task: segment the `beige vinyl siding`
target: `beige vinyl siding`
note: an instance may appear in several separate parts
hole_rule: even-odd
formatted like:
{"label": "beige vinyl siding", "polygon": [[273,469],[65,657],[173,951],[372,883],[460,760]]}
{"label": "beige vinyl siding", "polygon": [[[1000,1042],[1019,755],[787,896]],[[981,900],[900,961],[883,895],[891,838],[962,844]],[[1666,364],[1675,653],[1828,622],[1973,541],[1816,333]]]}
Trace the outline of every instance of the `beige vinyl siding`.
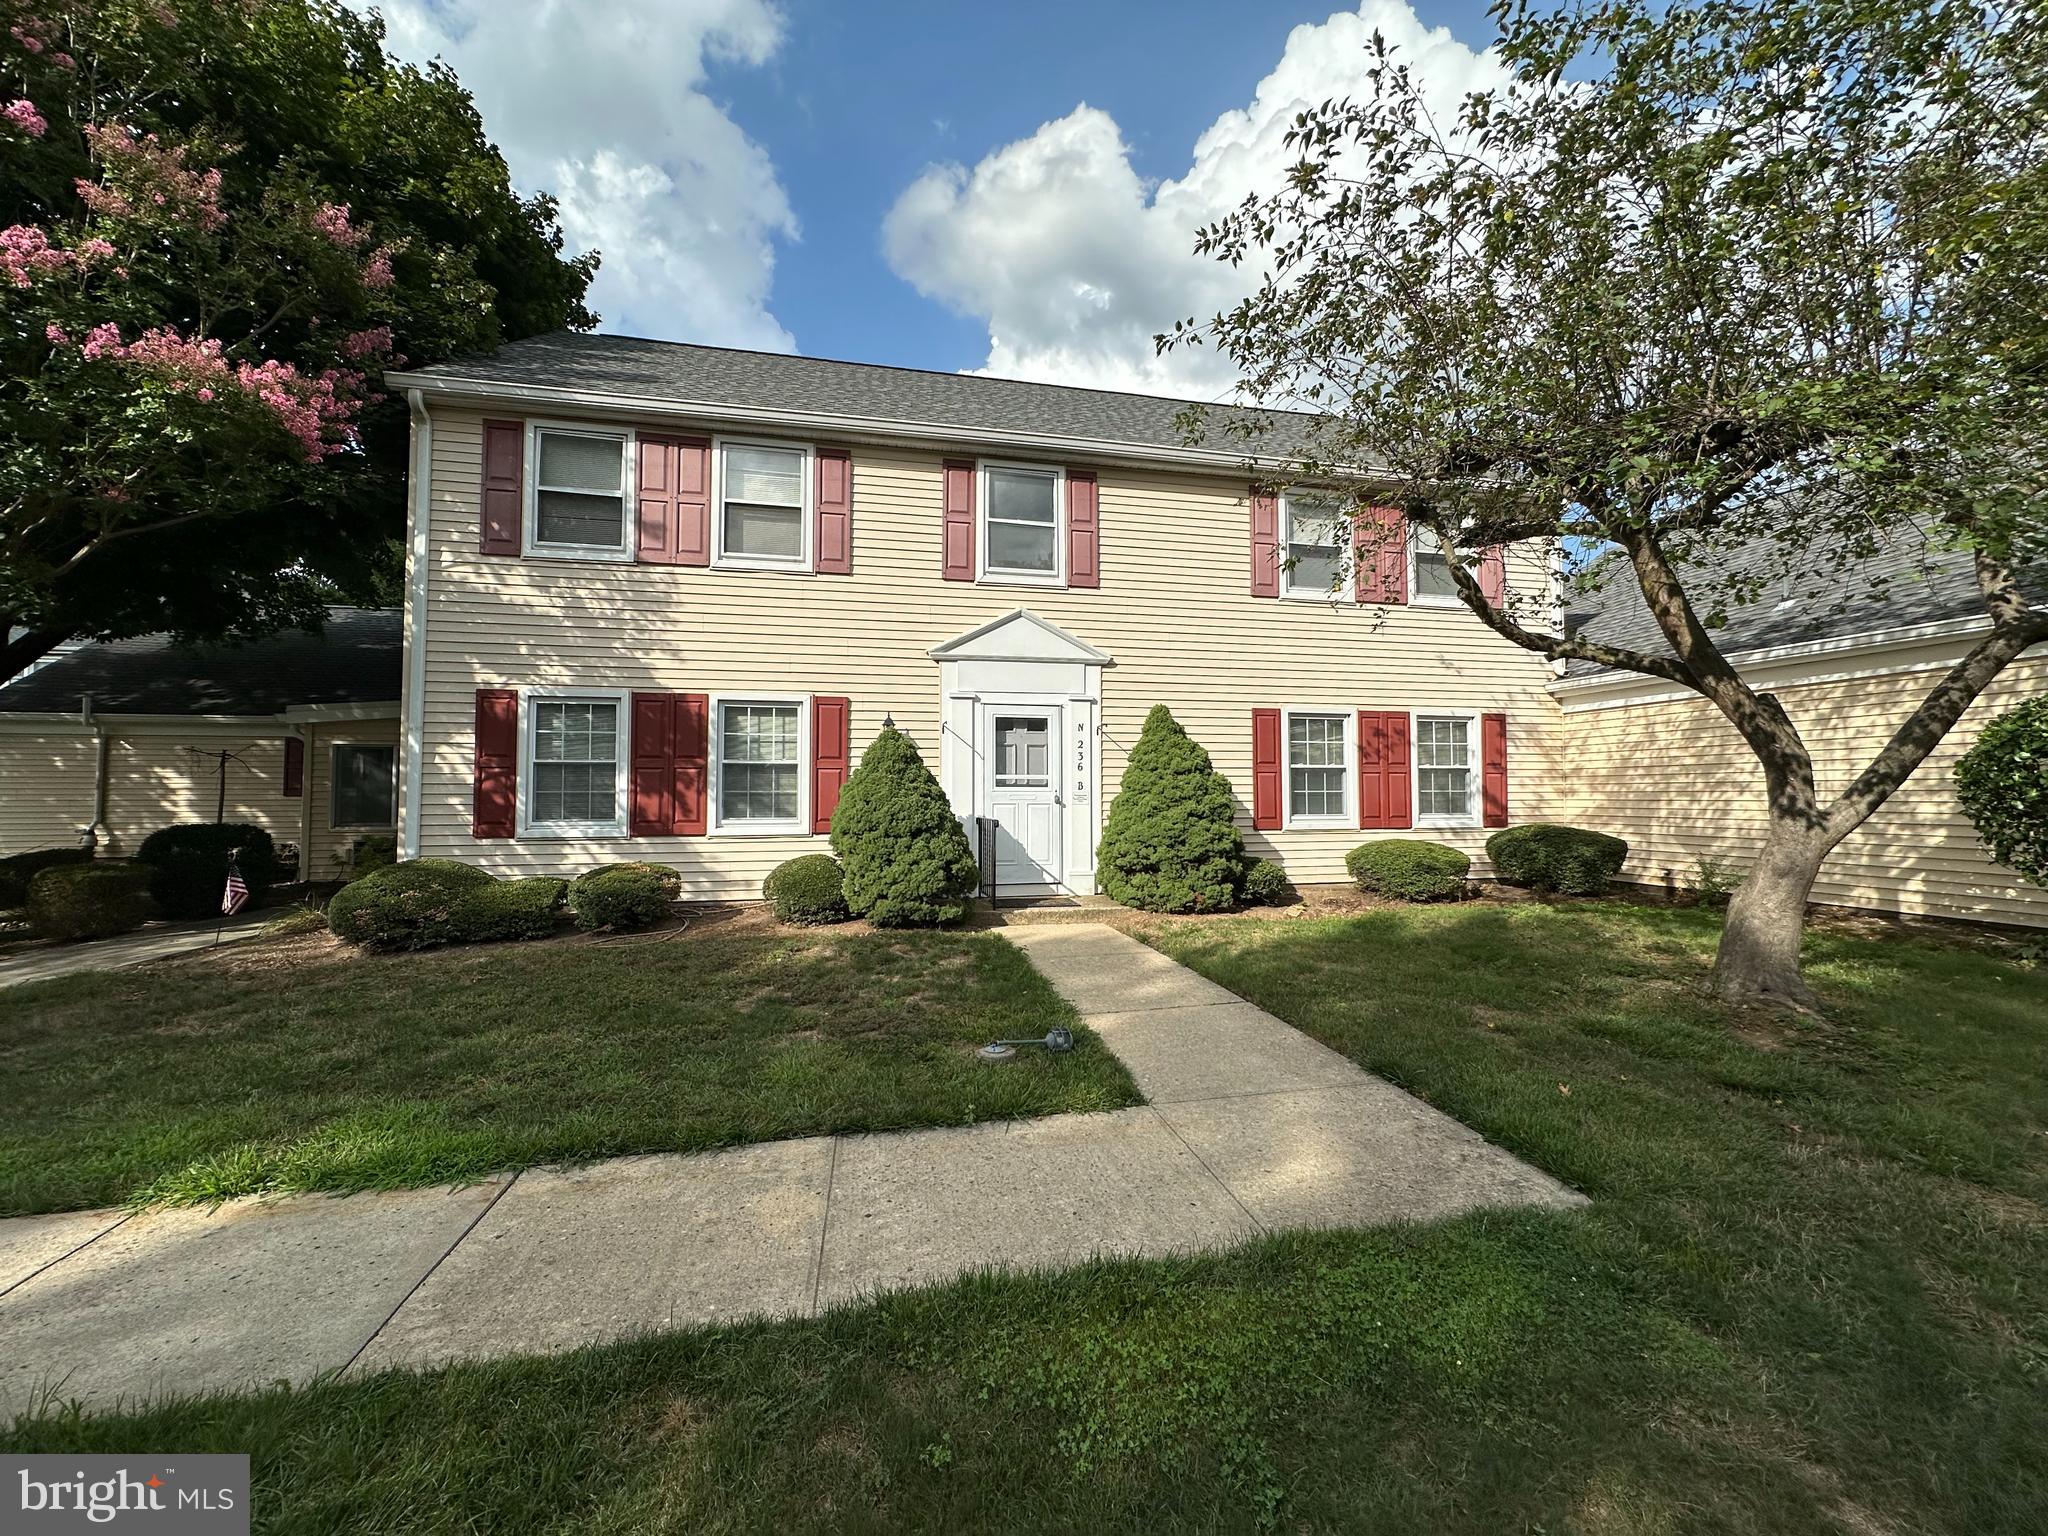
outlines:
{"label": "beige vinyl siding", "polygon": [[75,846],[84,827],[92,820],[95,745],[92,733],[77,727],[57,726],[51,729],[0,734],[0,856],[46,848]]}
{"label": "beige vinyl siding", "polygon": [[[1297,881],[1343,880],[1342,855],[1363,837],[1355,829],[1251,833],[1251,710],[1263,706],[1502,710],[1510,716],[1510,796],[1534,804],[1557,747],[1556,717],[1543,662],[1494,636],[1467,612],[1419,608],[1376,609],[1249,596],[1249,524],[1244,483],[1099,466],[1101,588],[1074,591],[941,580],[941,448],[854,447],[854,573],[840,576],[481,556],[478,549],[481,413],[435,409],[419,853],[470,860],[502,873],[573,874],[604,860],[650,858],[676,865],[692,898],[752,898],[775,863],[823,844],[812,836],[476,840],[470,836],[476,688],[542,686],[847,695],[856,757],[890,713],[938,769],[941,677],[927,650],[1023,606],[1115,657],[1102,676],[1101,808],[1114,796],[1124,761],[1152,704],[1164,702],[1235,783],[1251,848],[1282,860]],[[1516,560],[1516,589],[1545,590],[1541,561]],[[1478,851],[1485,833],[1476,829],[1428,834]]]}
{"label": "beige vinyl siding", "polygon": [[[279,842],[303,843],[305,807],[312,808],[311,877],[334,878],[329,855],[338,838],[329,828],[329,745],[337,740],[396,742],[396,719],[309,726],[307,800],[283,795],[284,731],[282,726],[221,727],[196,724],[176,730],[108,728],[106,797],[100,847],[105,856],[131,857],[148,833],[176,823],[214,821],[219,803],[219,752],[229,751],[225,819],[261,825]],[[6,730],[0,740],[0,854],[74,843],[92,815],[95,745],[91,731],[78,727],[35,734]]]}
{"label": "beige vinyl siding", "polygon": [[396,828],[352,828],[335,830],[332,823],[333,793],[333,746],[354,743],[397,745],[400,734],[396,718],[378,721],[321,723],[312,728],[308,754],[307,791],[312,812],[313,827],[307,867],[308,877],[315,880],[341,879],[345,868],[336,856],[350,850],[358,838],[374,835],[392,835]]}
{"label": "beige vinyl siding", "polygon": [[[1565,714],[1569,775],[1560,782],[1556,813],[1567,820],[1623,835],[1632,844],[1625,876],[1654,885],[1694,883],[1701,856],[1725,860],[1738,872],[1748,867],[1767,829],[1761,771],[1730,725],[1704,700],[1682,700],[1588,709]],[[1952,794],[1953,766],[1991,717],[2048,687],[2048,657],[2036,652],[2008,669],[1894,797],[1827,860],[1812,897],[1819,902],[1890,912],[2048,926],[2048,894],[1991,862]],[[1909,663],[1915,669],[1890,675],[1771,685],[1808,742],[1823,795],[1837,793],[1876,753],[1963,646],[1954,643]]]}

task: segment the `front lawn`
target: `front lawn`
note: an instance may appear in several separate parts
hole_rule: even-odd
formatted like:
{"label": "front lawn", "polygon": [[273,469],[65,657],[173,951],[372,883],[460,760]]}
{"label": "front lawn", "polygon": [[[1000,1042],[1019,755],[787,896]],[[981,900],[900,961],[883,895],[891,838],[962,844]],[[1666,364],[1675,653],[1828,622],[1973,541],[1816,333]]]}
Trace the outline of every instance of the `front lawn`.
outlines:
{"label": "front lawn", "polygon": [[304,1531],[1217,1530],[1650,1533],[1997,1533],[2042,1530],[2048,1510],[2048,975],[1999,954],[1892,934],[1817,933],[1811,975],[1832,1005],[1825,1023],[1728,1014],[1696,996],[1717,926],[1708,913],[1534,904],[1378,911],[1354,918],[1148,925],[1151,940],[1587,1190],[1588,1211],[1477,1214],[1435,1226],[1274,1238],[1229,1255],[959,1283],[810,1321],[660,1337],[557,1357],[388,1376],[99,1419],[42,1418],[0,1438],[7,1449],[83,1452],[153,1446],[254,1453],[258,1529]]}
{"label": "front lawn", "polygon": [[669,938],[493,946],[409,956],[361,957],[322,938],[259,944],[172,966],[71,977],[0,994],[0,1214],[50,1211],[140,1200],[197,1201],[275,1190],[346,1190],[443,1183],[532,1164],[835,1132],[891,1129],[1119,1107],[1139,1100],[1125,1069],[1084,1030],[1070,1057],[1027,1052],[996,1068],[977,1061],[973,1049],[991,1038],[1034,1036],[1076,1017],[1012,946],[988,934],[782,934],[743,920]]}

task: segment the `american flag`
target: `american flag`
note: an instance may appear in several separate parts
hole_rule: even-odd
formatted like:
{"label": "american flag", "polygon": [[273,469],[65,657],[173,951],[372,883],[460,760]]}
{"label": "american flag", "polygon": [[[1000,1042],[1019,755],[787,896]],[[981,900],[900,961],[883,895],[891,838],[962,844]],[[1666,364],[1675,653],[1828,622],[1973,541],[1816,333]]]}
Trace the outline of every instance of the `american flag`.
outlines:
{"label": "american flag", "polygon": [[220,911],[225,916],[236,914],[249,900],[249,889],[243,880],[235,863],[231,861],[227,875]]}

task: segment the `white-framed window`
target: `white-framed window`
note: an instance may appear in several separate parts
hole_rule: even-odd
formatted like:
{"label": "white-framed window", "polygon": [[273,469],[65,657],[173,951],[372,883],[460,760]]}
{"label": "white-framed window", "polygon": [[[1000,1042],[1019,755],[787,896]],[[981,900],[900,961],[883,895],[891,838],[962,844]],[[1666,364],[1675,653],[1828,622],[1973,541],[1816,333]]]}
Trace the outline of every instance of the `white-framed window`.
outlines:
{"label": "white-framed window", "polygon": [[1414,713],[1411,732],[1414,761],[1415,826],[1464,827],[1479,825],[1480,735],[1478,718],[1472,714]]}
{"label": "white-framed window", "polygon": [[754,568],[807,570],[811,567],[813,474],[810,449],[802,444],[722,438],[714,441],[714,558],[718,564]]}
{"label": "white-framed window", "polygon": [[330,747],[330,828],[335,830],[354,829],[389,830],[395,826],[396,746],[389,743],[361,743],[337,742]]}
{"label": "white-framed window", "polygon": [[1050,737],[1050,717],[1042,713],[1022,713],[1011,715],[998,713],[993,717],[991,741],[993,780],[996,787],[1046,787],[1052,784],[1052,745]]}
{"label": "white-framed window", "polygon": [[978,548],[981,578],[1000,582],[1063,585],[1065,580],[1064,471],[1052,466],[984,461],[980,468]]}
{"label": "white-framed window", "polygon": [[1285,596],[1329,600],[1342,596],[1342,585],[1350,566],[1347,534],[1350,527],[1343,498],[1306,491],[1288,491],[1281,498],[1283,589]]}
{"label": "white-framed window", "polygon": [[1355,713],[1349,710],[1304,710],[1284,712],[1287,805],[1286,824],[1290,827],[1355,826],[1354,752],[1351,737]]}
{"label": "white-framed window", "polygon": [[631,460],[632,435],[628,430],[581,425],[534,422],[529,426],[527,491],[524,521],[526,554],[629,560],[634,557],[630,542]]}
{"label": "white-framed window", "polygon": [[521,832],[542,835],[624,835],[626,802],[627,693],[613,690],[532,689],[522,694],[522,749],[518,780]]}
{"label": "white-framed window", "polygon": [[808,831],[805,763],[808,750],[808,700],[801,697],[739,696],[712,700],[711,769],[714,831],[731,834],[788,834]]}
{"label": "white-framed window", "polygon": [[1411,603],[1425,605],[1457,606],[1462,604],[1451,568],[1451,561],[1436,533],[1424,525],[1414,524],[1410,544],[1411,564],[1409,586]]}

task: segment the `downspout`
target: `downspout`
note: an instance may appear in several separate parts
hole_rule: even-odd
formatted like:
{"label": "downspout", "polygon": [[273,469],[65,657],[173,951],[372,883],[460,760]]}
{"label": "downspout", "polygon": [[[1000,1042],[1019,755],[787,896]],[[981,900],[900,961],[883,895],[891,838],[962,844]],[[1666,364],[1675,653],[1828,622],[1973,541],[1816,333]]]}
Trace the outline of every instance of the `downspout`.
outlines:
{"label": "downspout", "polygon": [[93,731],[95,764],[94,783],[89,821],[80,833],[79,844],[89,852],[96,852],[100,839],[100,830],[104,820],[109,745],[104,729],[95,716],[91,693],[81,697],[81,723]]}
{"label": "downspout", "polygon": [[304,744],[302,749],[300,855],[299,882],[309,884],[315,877],[313,871],[313,797],[312,788],[314,776],[313,755],[317,728],[311,725],[301,725],[294,728],[293,735]]}
{"label": "downspout", "polygon": [[408,533],[402,709],[404,741],[401,756],[401,786],[399,856],[403,861],[419,857],[422,791],[423,729],[431,516],[431,420],[420,389],[407,390],[412,443],[408,505]]}

